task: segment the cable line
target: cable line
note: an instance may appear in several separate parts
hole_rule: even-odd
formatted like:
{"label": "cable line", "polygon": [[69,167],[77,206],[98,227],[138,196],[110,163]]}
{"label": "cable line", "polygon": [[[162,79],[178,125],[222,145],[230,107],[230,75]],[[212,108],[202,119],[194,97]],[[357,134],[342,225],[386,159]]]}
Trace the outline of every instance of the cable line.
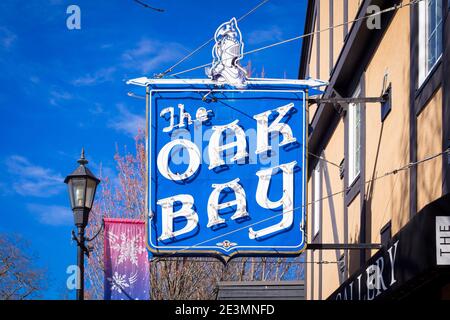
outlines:
{"label": "cable line", "polygon": [[[193,245],[176,251],[172,253],[164,256],[169,257],[181,252],[194,248],[211,241],[216,240],[221,238],[249,228],[276,218],[280,217],[285,214],[297,211],[315,203],[321,201],[331,198],[337,195],[350,191],[350,186],[340,191],[333,193],[319,199],[310,202],[304,205],[294,208],[291,210],[278,214],[272,216],[262,220],[257,221],[244,227],[239,228],[203,241]],[[360,187],[391,175],[395,175],[401,171],[408,170],[413,167],[418,165],[429,161],[444,155],[445,154],[450,155],[450,148],[449,148],[442,152],[428,157],[418,161],[412,162],[399,168],[393,170],[376,177],[352,186],[353,187],[355,186]],[[150,262],[158,261],[165,258],[163,257],[156,257],[152,259],[151,258]]]}
{"label": "cable line", "polygon": [[[346,22],[342,23],[322,29],[284,40],[268,45],[245,52],[241,55],[244,56],[261,51],[271,48],[298,40],[337,28],[366,19],[372,18],[381,14],[393,11],[410,6],[414,5],[425,0],[413,0],[405,4],[401,3],[375,13]],[[201,65],[188,69],[169,75],[171,76],[175,76],[193,71],[210,66],[212,62],[205,64]],[[228,58],[224,59],[218,61],[221,62],[235,58]]]}
{"label": "cable line", "polygon": [[[255,264],[270,264],[268,265],[277,264],[291,265],[312,264],[338,264],[338,261],[329,261],[325,260],[321,261],[266,261],[268,260],[262,261],[255,261],[249,260],[245,261],[239,260],[232,260],[227,263],[232,263]],[[221,263],[221,261],[214,259],[198,259],[194,258],[186,261],[196,263]],[[176,258],[162,259],[158,261],[150,261],[151,263],[156,262],[154,263],[161,262],[180,262],[187,257],[179,257],[181,258]],[[273,258],[276,259],[281,259],[279,258]]]}
{"label": "cable line", "polygon": [[[214,40],[214,37],[212,37],[194,50],[185,56],[176,63],[164,71],[154,76],[157,78],[162,78],[167,74],[173,71],[173,69],[191,57],[202,49],[212,41]],[[239,22],[243,20],[258,9],[263,5],[269,1],[270,0],[263,0],[263,1],[249,11],[238,19],[237,18],[237,22]],[[177,74],[175,74],[171,76],[175,76]]]}
{"label": "cable line", "polygon": [[133,1],[146,8],[154,10],[160,12],[164,12],[164,9],[153,7],[139,0],[133,0]]}
{"label": "cable line", "polygon": [[341,169],[341,165],[339,165],[324,158],[314,154],[310,152],[308,152],[309,155],[319,160],[327,163],[331,165],[340,169]]}
{"label": "cable line", "polygon": [[[413,0],[407,3],[401,3],[369,15],[322,29],[281,41],[255,49],[242,53],[243,56],[258,52],[307,37],[311,36],[353,23],[367,19],[389,12],[414,5],[425,0]],[[281,216],[304,208],[317,202],[322,201],[347,192],[350,188],[348,187],[340,191],[330,194],[326,196],[290,210],[253,223],[244,227],[239,228],[203,241],[188,247],[181,249],[162,257],[156,257],[151,259],[150,262],[157,262],[163,260],[167,260],[167,258],[176,254],[199,246],[203,244],[243,230],[256,225],[263,223]],[[419,161],[413,162],[394,170],[385,173],[381,175],[360,183],[356,186],[362,186],[391,175],[395,175],[401,171],[408,170],[413,167],[441,156],[445,154],[449,154],[450,149],[449,149]],[[176,63],[176,64],[157,76],[158,77],[162,77],[173,71],[174,68],[193,55],[213,40],[215,40],[212,38]],[[172,74],[169,76],[176,77],[179,75],[212,65],[212,62]],[[265,0],[241,18],[238,21],[244,18],[270,0]],[[329,162],[331,164],[337,167],[341,167],[339,165]],[[313,154],[311,155],[325,161],[325,160]],[[221,60],[222,62],[231,58]]]}

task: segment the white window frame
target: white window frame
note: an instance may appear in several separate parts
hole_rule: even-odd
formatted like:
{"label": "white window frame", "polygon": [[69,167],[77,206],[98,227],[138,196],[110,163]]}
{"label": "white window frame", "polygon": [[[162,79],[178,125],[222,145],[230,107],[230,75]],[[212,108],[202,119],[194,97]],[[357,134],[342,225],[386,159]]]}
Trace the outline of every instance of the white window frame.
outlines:
{"label": "white window frame", "polygon": [[[360,163],[361,153],[361,121],[362,123],[361,114],[361,103],[350,103],[348,107],[348,174],[348,186],[352,185],[360,175],[361,167]],[[353,95],[354,98],[359,97],[361,92],[361,88],[362,87],[358,86]]]}
{"label": "white window frame", "polygon": [[313,171],[313,202],[314,200],[313,209],[313,239],[320,233],[320,231],[322,204],[321,196],[322,192],[322,185],[321,168],[320,161],[319,161]]}
{"label": "white window frame", "polygon": [[[442,56],[443,50],[442,36],[443,30],[443,15],[442,17],[443,0],[425,0],[418,3],[418,17],[419,54],[418,79],[418,88],[422,85],[436,65],[440,60]],[[441,42],[440,46],[441,52],[437,54],[432,66],[429,65],[429,36],[430,32],[429,17],[429,7],[431,1],[436,1],[436,8],[439,9],[438,3],[440,3],[441,12],[441,16],[438,23],[437,16],[435,16],[436,24],[434,29],[432,32],[438,33],[439,31],[441,34]],[[439,38],[436,33],[436,42]]]}

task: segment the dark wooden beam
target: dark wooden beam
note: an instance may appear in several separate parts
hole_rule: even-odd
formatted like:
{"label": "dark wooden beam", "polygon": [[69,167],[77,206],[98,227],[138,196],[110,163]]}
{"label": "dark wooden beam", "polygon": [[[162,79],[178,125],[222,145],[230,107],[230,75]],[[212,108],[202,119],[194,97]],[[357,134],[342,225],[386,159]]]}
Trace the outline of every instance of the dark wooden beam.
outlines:
{"label": "dark wooden beam", "polygon": [[381,249],[383,245],[379,244],[369,244],[365,243],[357,244],[332,244],[316,243],[312,243],[307,245],[307,250],[360,250],[377,249]]}

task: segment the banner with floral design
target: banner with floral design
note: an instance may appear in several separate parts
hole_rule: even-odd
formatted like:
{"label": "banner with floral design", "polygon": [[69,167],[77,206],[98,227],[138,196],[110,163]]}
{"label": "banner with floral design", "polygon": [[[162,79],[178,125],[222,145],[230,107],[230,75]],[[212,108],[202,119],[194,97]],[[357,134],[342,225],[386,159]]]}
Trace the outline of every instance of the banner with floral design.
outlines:
{"label": "banner with floral design", "polygon": [[104,250],[104,266],[105,270],[104,287],[104,300],[148,300],[150,287],[149,278],[149,268],[148,255],[145,244],[145,225],[144,221],[125,219],[105,219]]}

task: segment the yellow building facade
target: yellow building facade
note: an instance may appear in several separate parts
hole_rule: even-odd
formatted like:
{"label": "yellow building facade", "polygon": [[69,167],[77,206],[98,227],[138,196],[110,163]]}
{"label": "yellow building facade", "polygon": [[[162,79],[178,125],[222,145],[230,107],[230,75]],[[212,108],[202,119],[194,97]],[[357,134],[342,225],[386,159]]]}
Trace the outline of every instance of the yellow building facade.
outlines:
{"label": "yellow building facade", "polygon": [[[314,249],[307,250],[305,284],[306,296],[308,300],[337,299],[371,300],[379,298],[396,299],[423,297],[446,298],[450,296],[450,283],[446,261],[447,223],[450,212],[447,196],[450,187],[448,174],[449,158],[446,152],[450,141],[450,79],[450,26],[447,22],[450,0],[424,0],[411,4],[407,1],[361,0],[309,0],[304,33],[312,35],[304,39],[300,64],[299,78],[314,78],[330,82],[319,102],[308,107],[310,120],[307,227],[307,241]],[[323,244],[335,244],[335,249],[320,249]],[[385,97],[382,101],[370,102],[369,97]],[[341,98],[354,98],[350,104],[342,102]],[[417,263],[417,275],[408,268]],[[349,244],[361,245],[350,250]],[[426,285],[418,285],[420,277]]]}

